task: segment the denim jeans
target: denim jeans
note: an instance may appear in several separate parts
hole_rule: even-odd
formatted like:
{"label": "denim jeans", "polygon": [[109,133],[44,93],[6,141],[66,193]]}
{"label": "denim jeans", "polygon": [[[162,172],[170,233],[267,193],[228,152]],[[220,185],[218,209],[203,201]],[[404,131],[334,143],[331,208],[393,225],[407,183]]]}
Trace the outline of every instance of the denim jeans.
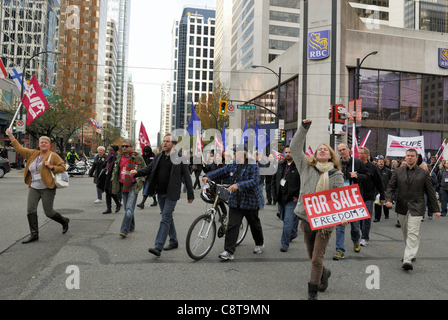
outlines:
{"label": "denim jeans", "polygon": [[[345,227],[339,226],[341,225],[337,225],[336,228],[336,251],[339,252],[345,253],[345,248],[344,244],[345,238]],[[350,223],[351,229],[351,240],[352,240],[354,244],[356,244],[360,242],[360,230],[359,221],[355,221]]]}
{"label": "denim jeans", "polygon": [[[372,218],[367,219],[361,220],[360,221],[360,225],[362,237],[363,240],[369,241],[369,235],[371,227],[371,224]],[[373,216],[373,206],[374,200],[367,200],[366,199],[365,204],[371,217]]]}
{"label": "denim jeans", "polygon": [[125,211],[120,232],[125,232],[123,233],[128,234],[130,230],[134,230],[135,228],[135,223],[134,212],[138,196],[138,194],[135,194],[134,189],[134,185],[130,188],[130,192],[122,192],[122,195],[124,210]]}
{"label": "denim jeans", "polygon": [[167,194],[158,194],[158,201],[162,216],[155,242],[155,248],[162,250],[166,241],[167,236],[169,236],[169,244],[178,244],[178,240],[173,218],[173,214],[177,201],[172,200],[168,199]]}
{"label": "denim jeans", "polygon": [[283,205],[279,203],[277,204],[281,219],[283,220],[283,230],[281,240],[281,246],[284,247],[289,248],[290,241],[298,236],[298,226],[299,220],[297,216],[294,212],[297,202],[291,201]]}
{"label": "denim jeans", "polygon": [[102,189],[101,189],[97,187],[96,189],[97,193],[97,198],[98,200],[102,200],[102,193],[103,193]]}

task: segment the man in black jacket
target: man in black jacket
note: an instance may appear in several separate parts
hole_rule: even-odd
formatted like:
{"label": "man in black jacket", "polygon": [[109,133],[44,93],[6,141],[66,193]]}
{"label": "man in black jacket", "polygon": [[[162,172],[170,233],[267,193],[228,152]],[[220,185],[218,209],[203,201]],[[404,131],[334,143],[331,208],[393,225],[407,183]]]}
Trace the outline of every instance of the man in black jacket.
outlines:
{"label": "man in black jacket", "polygon": [[[358,184],[362,195],[363,193],[363,183],[369,179],[368,171],[363,162],[356,158],[350,157],[350,150],[347,145],[342,143],[338,145],[338,153],[341,158],[342,172],[344,175],[345,185]],[[336,253],[333,259],[338,261],[345,258],[345,248],[344,244],[345,236],[345,227],[340,226],[336,226]],[[359,221],[350,222],[351,228],[351,239],[354,244],[354,251],[359,254],[360,250],[360,225]],[[353,160],[354,162],[354,171],[353,168]]]}
{"label": "man in black jacket", "polygon": [[[194,199],[194,194],[187,159],[173,147],[177,144],[177,137],[168,133],[163,139],[162,148],[162,152],[156,155],[153,161],[145,168],[138,170],[132,170],[130,175],[136,178],[142,176],[150,176],[149,181],[148,194],[157,194],[159,206],[161,210],[162,217],[155,243],[155,247],[147,251],[159,257],[162,250],[170,250],[178,247],[178,240],[173,218],[173,213],[178,200],[180,199],[182,181],[186,183],[188,203],[192,203]],[[165,241],[169,234],[169,246],[164,248]]]}
{"label": "man in black jacket", "polygon": [[[385,166],[384,160],[383,156],[379,156],[377,160],[377,165],[382,179],[383,185],[383,189],[386,190],[387,186],[392,175],[392,173],[390,169]],[[389,208],[387,208],[381,201],[381,204],[376,204],[375,202],[375,217],[374,222],[379,222],[381,218],[381,212],[384,207],[384,214],[386,219],[390,218],[389,217]]]}
{"label": "man in black jacket", "polygon": [[[369,178],[363,184],[363,199],[371,217],[372,217],[373,213],[373,204],[375,199],[376,191],[380,194],[380,199],[381,203],[385,203],[385,190],[381,176],[377,167],[373,163],[369,161],[370,157],[370,152],[368,148],[364,147],[359,147],[359,157],[361,161],[363,161],[369,173]],[[362,246],[367,246],[369,240],[369,236],[371,225],[371,218],[360,221],[362,238],[360,244]]]}
{"label": "man in black jacket", "polygon": [[300,176],[290,152],[289,146],[286,146],[284,150],[285,154],[285,159],[279,163],[277,172],[274,177],[275,179],[275,184],[277,199],[276,199],[281,218],[284,222],[281,240],[281,252],[287,252],[288,250],[290,241],[298,236],[297,232],[299,219],[294,212],[300,193]]}

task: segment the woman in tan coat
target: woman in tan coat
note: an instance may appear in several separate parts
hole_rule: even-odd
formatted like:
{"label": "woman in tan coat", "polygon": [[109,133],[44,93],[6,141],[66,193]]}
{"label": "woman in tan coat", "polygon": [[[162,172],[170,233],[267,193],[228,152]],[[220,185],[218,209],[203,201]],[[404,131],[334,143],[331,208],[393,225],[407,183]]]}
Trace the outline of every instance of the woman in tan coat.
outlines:
{"label": "woman in tan coat", "polygon": [[[66,170],[64,162],[57,154],[50,151],[51,140],[47,137],[41,137],[39,140],[39,150],[29,149],[22,147],[18,141],[14,137],[11,130],[7,128],[6,133],[11,141],[12,146],[27,160],[24,172],[24,182],[28,185],[29,189],[27,207],[27,216],[31,233],[29,238],[23,241],[24,244],[39,240],[38,229],[37,205],[42,198],[43,209],[46,216],[63,225],[63,234],[67,233],[69,226],[69,219],[63,217],[58,213],[53,210],[53,205],[56,192],[56,187],[52,173],[61,173]],[[52,155],[50,161],[49,160],[51,153]]]}

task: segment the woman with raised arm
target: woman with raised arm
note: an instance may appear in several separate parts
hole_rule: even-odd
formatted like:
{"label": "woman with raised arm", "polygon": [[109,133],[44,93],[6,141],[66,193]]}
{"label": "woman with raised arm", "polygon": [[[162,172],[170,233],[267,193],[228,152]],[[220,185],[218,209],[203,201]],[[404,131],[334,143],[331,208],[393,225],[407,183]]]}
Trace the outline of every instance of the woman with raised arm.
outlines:
{"label": "woman with raised arm", "polygon": [[11,144],[27,161],[24,171],[24,182],[28,185],[29,189],[27,204],[27,214],[30,230],[30,237],[22,242],[24,244],[39,240],[37,208],[39,202],[42,198],[43,209],[46,216],[61,224],[63,228],[62,233],[64,234],[68,231],[69,225],[69,219],[62,216],[53,210],[54,199],[56,194],[56,186],[52,173],[61,173],[66,170],[65,163],[58,155],[50,150],[51,140],[47,137],[43,136],[39,138],[39,150],[29,149],[21,146],[19,142],[14,137],[11,130],[7,128],[6,133],[11,141]]}
{"label": "woman with raised arm", "polygon": [[[310,157],[305,156],[304,151],[304,145],[307,133],[311,125],[312,121],[308,119],[302,121],[299,129],[293,138],[290,144],[291,154],[295,162],[301,178],[301,184],[299,200],[296,207],[295,212],[301,221],[300,227],[304,235],[304,241],[306,245],[309,258],[311,259],[311,276],[308,286],[308,300],[317,300],[317,291],[324,292],[328,286],[328,279],[331,275],[331,271],[323,266],[323,261],[325,253],[331,234],[335,227],[331,227],[314,231],[311,229],[305,209],[303,204],[302,195],[343,187],[344,183],[343,175],[340,169],[340,162],[332,148],[325,143],[320,145],[315,152],[314,156]],[[347,221],[343,220],[341,225],[347,225]]]}

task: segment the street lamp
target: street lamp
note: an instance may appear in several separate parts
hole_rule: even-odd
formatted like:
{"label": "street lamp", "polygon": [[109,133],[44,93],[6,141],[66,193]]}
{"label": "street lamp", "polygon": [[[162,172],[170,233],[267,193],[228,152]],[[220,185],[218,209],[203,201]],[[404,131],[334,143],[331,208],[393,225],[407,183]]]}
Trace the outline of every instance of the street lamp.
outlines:
{"label": "street lamp", "polygon": [[[360,69],[362,64],[369,56],[378,54],[378,51],[375,50],[366,55],[361,61],[360,58],[357,58],[356,70],[355,79],[355,102],[356,104],[356,100],[359,99],[360,87]],[[355,114],[354,120],[355,128],[357,127],[357,117]],[[358,133],[358,129],[357,132],[357,137],[359,136]]]}
{"label": "street lamp", "polygon": [[278,73],[269,68],[264,66],[252,65],[252,68],[262,68],[266,69],[270,71],[277,76],[278,80],[278,85],[277,102],[276,118],[275,122],[276,126],[277,130],[278,129],[279,119],[280,99],[281,80],[281,67],[279,67],[279,69]]}
{"label": "street lamp", "polygon": [[[27,60],[25,60],[24,67],[22,72],[21,85],[22,83],[21,92],[21,97],[20,95],[21,100],[23,99],[24,91],[24,80],[27,66],[32,59],[41,54],[47,53],[50,54],[57,54],[57,55],[61,54],[60,52],[44,51],[43,51],[34,55]],[[21,103],[20,105],[19,112],[18,114],[19,120],[22,120],[22,115],[23,107]],[[18,140],[21,144],[22,140],[22,133],[19,133],[18,138]]]}

